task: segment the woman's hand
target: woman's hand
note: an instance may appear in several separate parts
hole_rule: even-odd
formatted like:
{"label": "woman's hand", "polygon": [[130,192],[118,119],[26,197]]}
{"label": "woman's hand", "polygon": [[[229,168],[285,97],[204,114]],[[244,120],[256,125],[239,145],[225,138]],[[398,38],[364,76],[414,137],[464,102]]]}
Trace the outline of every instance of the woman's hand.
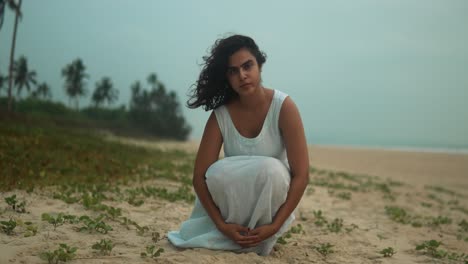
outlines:
{"label": "woman's hand", "polygon": [[217,228],[225,235],[242,247],[250,247],[247,245],[252,245],[256,240],[257,242],[259,238],[257,235],[253,235],[249,234],[250,229],[246,227],[236,224],[230,224],[226,223]]}
{"label": "woman's hand", "polygon": [[252,237],[257,237],[257,239],[251,240],[250,241],[252,242],[244,244],[247,247],[254,247],[258,245],[265,240],[269,238],[278,232],[279,228],[272,224],[268,224],[266,225],[260,226],[248,232],[248,236],[254,238]]}

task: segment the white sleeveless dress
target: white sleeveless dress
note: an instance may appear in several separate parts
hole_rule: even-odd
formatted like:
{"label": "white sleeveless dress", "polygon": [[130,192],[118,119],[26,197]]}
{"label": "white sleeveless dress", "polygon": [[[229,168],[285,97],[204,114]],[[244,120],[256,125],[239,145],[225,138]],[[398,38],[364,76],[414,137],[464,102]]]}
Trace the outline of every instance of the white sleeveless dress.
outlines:
{"label": "white sleeveless dress", "polygon": [[[223,138],[225,158],[213,163],[206,172],[206,182],[211,195],[221,214],[226,223],[235,223],[252,229],[272,222],[277,211],[286,199],[290,181],[290,175],[284,143],[279,128],[279,115],[282,104],[287,95],[274,89],[274,96],[260,133],[256,138],[244,138],[236,129],[225,106],[221,106],[214,110]],[[168,238],[176,247],[191,248],[199,247],[240,252],[255,252],[261,255],[268,255],[279,237],[285,232],[295,217],[291,214],[277,233],[254,248],[243,248],[219,231],[197,198],[195,202],[195,206],[189,219],[183,222],[179,231],[172,231],[168,233]]]}

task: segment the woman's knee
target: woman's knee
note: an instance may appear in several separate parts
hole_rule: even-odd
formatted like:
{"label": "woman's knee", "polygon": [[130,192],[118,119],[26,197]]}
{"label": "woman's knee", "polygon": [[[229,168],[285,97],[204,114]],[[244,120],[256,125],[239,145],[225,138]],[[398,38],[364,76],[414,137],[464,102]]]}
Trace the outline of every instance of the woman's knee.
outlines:
{"label": "woman's knee", "polygon": [[289,180],[290,176],[289,171],[283,162],[275,158],[267,157],[265,157],[261,162],[261,166],[265,180],[270,181],[274,183],[274,185],[285,183],[289,183]]}

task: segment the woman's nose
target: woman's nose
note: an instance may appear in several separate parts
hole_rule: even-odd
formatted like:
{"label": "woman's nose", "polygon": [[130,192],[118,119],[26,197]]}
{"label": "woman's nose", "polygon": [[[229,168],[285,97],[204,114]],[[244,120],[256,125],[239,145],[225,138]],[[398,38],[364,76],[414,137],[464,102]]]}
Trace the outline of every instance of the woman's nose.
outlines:
{"label": "woman's nose", "polygon": [[245,70],[241,69],[240,70],[239,74],[241,79],[245,79],[247,76],[247,74]]}

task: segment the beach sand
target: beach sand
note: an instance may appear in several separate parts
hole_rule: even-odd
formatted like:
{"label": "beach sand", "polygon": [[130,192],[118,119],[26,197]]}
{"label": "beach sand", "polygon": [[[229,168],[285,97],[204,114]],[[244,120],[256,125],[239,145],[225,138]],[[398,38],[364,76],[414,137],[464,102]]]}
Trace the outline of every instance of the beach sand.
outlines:
{"label": "beach sand", "polygon": [[[0,234],[0,263],[47,263],[38,257],[39,252],[56,249],[59,243],[65,243],[78,248],[75,258],[70,263],[375,263],[465,263],[460,261],[437,260],[414,249],[416,245],[431,239],[442,241],[440,248],[448,252],[468,253],[468,231],[458,225],[464,219],[468,222],[468,155],[458,154],[427,153],[310,146],[311,182],[296,211],[297,219],[293,225],[301,224],[302,230],[285,239],[287,244],[277,244],[270,256],[262,257],[253,253],[242,254],[204,249],[176,249],[164,238],[168,231],[178,229],[180,223],[189,217],[193,204],[181,201],[173,202],[157,198],[146,198],[142,206],[133,206],[124,201],[106,201],[107,205],[122,208],[122,215],[149,229],[143,234],[138,235],[134,226],[128,227],[116,221],[107,221],[114,229],[106,234],[76,232],[78,224],[64,224],[55,228],[40,219],[43,212],[63,212],[74,215],[93,214],[79,203],[71,204],[52,198],[53,187],[27,193],[23,191],[1,193],[0,220],[16,219],[24,222],[30,221],[39,227],[36,236],[24,237],[25,227],[17,227],[15,235]],[[162,149],[179,149],[195,153],[199,143],[151,142],[118,139],[127,143]],[[20,200],[25,200],[28,213],[18,214],[7,208],[3,199],[15,193]],[[115,246],[109,256],[102,256],[91,249],[92,245],[101,239],[111,239]],[[154,245],[165,250],[160,256],[153,259],[139,257],[147,245]],[[162,186],[171,190],[177,188],[181,183],[162,179],[156,179],[144,184],[158,187]],[[407,214],[393,220],[386,212],[386,206],[404,209]],[[377,252],[391,246],[397,253],[386,259]],[[334,252],[322,255],[317,248],[329,242]],[[155,243],[151,235],[157,231],[163,238]],[[320,219],[325,219],[326,223],[320,226]],[[323,218],[317,216],[318,210],[322,212]]]}

